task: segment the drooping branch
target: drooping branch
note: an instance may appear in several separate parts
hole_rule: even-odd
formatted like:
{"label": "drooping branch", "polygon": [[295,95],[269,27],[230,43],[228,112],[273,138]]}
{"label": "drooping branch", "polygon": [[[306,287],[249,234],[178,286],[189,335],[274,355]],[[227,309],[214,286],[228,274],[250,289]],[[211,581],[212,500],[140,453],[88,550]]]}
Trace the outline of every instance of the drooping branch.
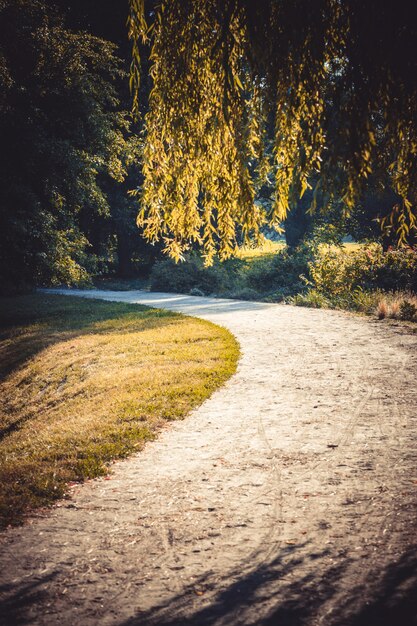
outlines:
{"label": "drooping branch", "polygon": [[[192,242],[202,244],[208,263],[217,250],[222,258],[232,253],[238,224],[244,233],[257,232],[266,218],[279,221],[310,184],[312,177],[319,180],[322,198],[341,197],[348,209],[354,205],[369,174],[389,170],[392,186],[403,199],[401,222],[396,230],[404,240],[410,228],[415,228],[417,177],[417,131],[416,124],[417,82],[417,57],[413,47],[417,33],[406,2],[340,2],[336,0],[257,0],[162,0],[147,10],[142,0],[131,0],[130,34],[133,43],[132,90],[137,95],[140,62],[138,41],[150,40],[153,84],[145,123],[144,176],[139,219],[149,240],[164,238],[170,255],[178,259]],[[267,117],[275,116],[273,168],[276,182],[276,201],[269,217],[253,205],[257,173],[266,171],[263,153]]]}

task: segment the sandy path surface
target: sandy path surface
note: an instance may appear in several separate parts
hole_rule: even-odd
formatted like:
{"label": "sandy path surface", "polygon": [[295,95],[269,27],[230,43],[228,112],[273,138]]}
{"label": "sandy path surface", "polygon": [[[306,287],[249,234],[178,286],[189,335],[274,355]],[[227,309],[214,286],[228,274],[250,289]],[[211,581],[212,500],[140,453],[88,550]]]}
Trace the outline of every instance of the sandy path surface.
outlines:
{"label": "sandy path surface", "polygon": [[241,343],[242,355],[237,374],[183,422],[173,424],[139,454],[115,465],[110,480],[95,480],[75,489],[71,501],[64,501],[45,516],[3,534],[0,560],[3,624],[156,626],[382,626],[411,626],[417,624],[417,387],[417,336],[406,329],[338,312],[140,292],[82,292],[82,295],[149,304],[199,316],[229,328]]}

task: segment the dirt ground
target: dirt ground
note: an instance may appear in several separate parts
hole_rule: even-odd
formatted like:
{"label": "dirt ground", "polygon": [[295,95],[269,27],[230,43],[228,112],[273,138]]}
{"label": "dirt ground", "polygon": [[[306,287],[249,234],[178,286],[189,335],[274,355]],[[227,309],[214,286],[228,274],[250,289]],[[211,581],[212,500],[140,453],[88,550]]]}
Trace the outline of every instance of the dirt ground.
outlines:
{"label": "dirt ground", "polygon": [[141,292],[83,292],[87,295],[170,308],[208,319],[229,328],[241,343],[242,355],[237,374],[183,422],[173,424],[139,454],[115,465],[109,477],[75,487],[71,499],[2,536],[0,548],[1,623],[73,626],[413,626],[417,624],[417,334],[403,326],[339,312]]}

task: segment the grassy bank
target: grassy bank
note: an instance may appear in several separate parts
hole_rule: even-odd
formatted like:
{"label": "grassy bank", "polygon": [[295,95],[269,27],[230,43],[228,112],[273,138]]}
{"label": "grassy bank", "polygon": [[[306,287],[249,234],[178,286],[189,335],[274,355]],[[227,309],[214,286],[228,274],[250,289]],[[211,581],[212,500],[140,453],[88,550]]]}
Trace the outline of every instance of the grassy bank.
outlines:
{"label": "grassy bank", "polygon": [[26,513],[36,507],[49,504],[66,493],[68,482],[107,474],[109,461],[141,449],[146,441],[152,439],[167,421],[180,419],[206,398],[235,371],[238,354],[238,344],[227,331],[209,323],[168,312],[132,305],[68,297],[36,294],[2,299],[0,311],[0,392],[2,399],[0,418],[0,522],[2,526],[19,522]]}

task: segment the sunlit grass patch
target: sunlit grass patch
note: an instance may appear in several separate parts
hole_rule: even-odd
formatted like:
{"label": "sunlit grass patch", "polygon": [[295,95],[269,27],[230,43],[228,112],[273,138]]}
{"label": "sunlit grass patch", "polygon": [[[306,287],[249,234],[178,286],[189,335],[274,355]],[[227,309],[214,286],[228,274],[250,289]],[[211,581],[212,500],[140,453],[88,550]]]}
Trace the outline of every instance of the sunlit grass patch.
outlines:
{"label": "sunlit grass patch", "polygon": [[343,245],[343,249],[347,252],[355,252],[364,248],[366,244],[355,242],[344,242]]}
{"label": "sunlit grass patch", "polygon": [[244,245],[239,248],[236,254],[236,257],[245,260],[250,260],[259,257],[272,256],[281,251],[286,247],[285,240],[278,241],[274,241],[267,239],[265,239],[264,243],[260,246],[253,247]]}
{"label": "sunlit grass patch", "polygon": [[133,305],[61,296],[34,295],[2,300],[0,318],[0,391],[2,399],[0,410],[0,525],[18,522],[27,511],[49,503],[65,494],[68,482],[106,474],[109,462],[141,449],[146,441],[152,439],[167,420],[180,419],[206,398],[235,371],[238,354],[238,344],[226,330],[204,321],[169,312]]}

